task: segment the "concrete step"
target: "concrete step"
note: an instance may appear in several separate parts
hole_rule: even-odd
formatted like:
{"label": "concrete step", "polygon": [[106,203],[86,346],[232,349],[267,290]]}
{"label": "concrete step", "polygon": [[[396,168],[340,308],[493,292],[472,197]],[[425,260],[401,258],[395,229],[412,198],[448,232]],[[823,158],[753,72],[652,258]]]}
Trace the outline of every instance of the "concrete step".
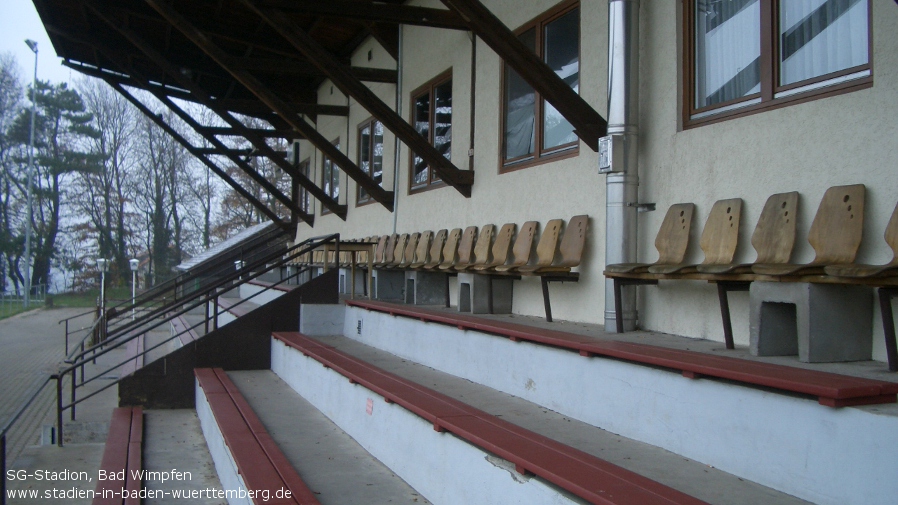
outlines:
{"label": "concrete step", "polygon": [[[795,504],[807,502],[656,447],[620,436],[560,414],[549,409],[514,396],[424,366],[341,336],[315,337],[320,342],[398,375],[492,414],[502,419],[580,450],[710,503],[729,504]],[[327,388],[331,394],[346,379],[332,371],[331,378],[337,385]],[[372,436],[391,439],[402,435],[395,433],[380,433]],[[289,374],[296,379],[295,372],[299,367],[291,361]],[[522,478],[513,471],[513,464],[508,470],[513,478]],[[502,466],[502,461],[492,456],[493,465]],[[449,490],[449,494],[464,495],[462,490]],[[301,354],[293,350],[296,359],[300,359]],[[381,402],[376,403],[375,409],[383,408]],[[277,360],[273,359],[273,367],[277,371]],[[464,466],[460,460],[456,465]],[[341,413],[340,418],[348,417]]]}
{"label": "concrete step", "polygon": [[240,371],[227,373],[260,419],[270,435],[310,489],[314,491],[322,505],[353,505],[363,503],[394,503],[425,504],[430,502],[374,457],[316,408],[298,395],[282,380],[270,371]]}
{"label": "concrete step", "polygon": [[[485,331],[436,323],[348,306],[339,332],[350,338],[422,364],[525,399],[602,429],[662,448],[745,479],[815,503],[848,504],[893,503],[898,490],[898,482],[890,477],[898,471],[898,463],[891,448],[898,446],[898,404],[834,408],[821,406],[816,399],[712,378],[687,378],[678,370],[604,357],[585,357],[574,351],[540,343],[517,341]],[[581,338],[614,343],[619,335],[597,331],[583,334]],[[304,318],[314,312],[303,307]],[[691,340],[686,349],[702,343]],[[525,319],[508,315],[514,322]]]}
{"label": "concrete step", "polygon": [[[169,472],[170,480],[145,480],[143,484],[148,491],[147,496],[143,501],[144,505],[160,504],[187,505],[224,505],[228,502],[224,499],[211,497],[202,491],[210,489],[221,490],[222,486],[218,478],[195,411],[190,409],[173,409],[169,410],[152,410],[144,411],[144,434],[143,467],[151,476],[153,472]],[[177,499],[172,495],[175,490],[182,492],[194,492],[194,497]],[[182,473],[176,475],[172,470]]]}

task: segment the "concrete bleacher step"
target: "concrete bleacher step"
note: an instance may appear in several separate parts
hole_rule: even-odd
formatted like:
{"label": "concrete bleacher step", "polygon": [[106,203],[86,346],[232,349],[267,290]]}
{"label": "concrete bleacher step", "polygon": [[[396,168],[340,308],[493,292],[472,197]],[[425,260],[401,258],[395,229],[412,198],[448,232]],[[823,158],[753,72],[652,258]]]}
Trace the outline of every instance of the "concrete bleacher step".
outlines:
{"label": "concrete bleacher step", "polygon": [[250,405],[280,449],[322,504],[347,505],[363,503],[398,503],[421,504],[429,503],[424,497],[371,455],[346,433],[270,371],[238,371],[227,373]]}
{"label": "concrete bleacher step", "polygon": [[[706,371],[721,378],[684,373],[689,365],[683,359],[672,365],[668,355],[691,357],[692,353],[681,351],[667,353],[661,363],[652,358],[643,363],[629,358],[640,349],[654,349],[655,345],[620,345],[612,334],[565,335],[561,325],[506,335],[520,318],[458,316],[450,310],[418,310],[407,305],[385,304],[381,307],[352,307],[348,301],[341,330],[347,337],[457,376],[515,395],[590,424],[673,452],[755,482],[816,503],[839,504],[891,504],[898,493],[898,481],[892,478],[898,467],[892,448],[898,446],[898,404],[877,404],[881,393],[872,390],[873,405],[831,408],[817,397],[826,391],[803,394],[725,378],[730,371],[717,364],[734,360],[711,357],[714,365]],[[853,390],[854,377],[842,377],[848,388],[836,388],[834,393]],[[893,388],[895,384],[871,379],[874,388]],[[792,381],[789,369],[780,365],[788,382]],[[305,317],[315,312],[304,309]]]}
{"label": "concrete bleacher step", "polygon": [[[472,382],[437,371],[343,337],[315,337],[316,341],[424,387],[429,388],[518,426],[572,447],[677,491],[709,503],[744,504],[764,503],[797,504],[805,501],[751,482],[653,446],[627,439],[562,415],[535,404]],[[536,503],[548,496],[560,502],[579,503],[580,499],[544,481],[535,487],[529,484],[538,478],[520,474],[511,463],[491,454],[480,451],[480,458],[489,462],[487,467],[507,476],[489,484],[478,483],[482,488],[459,489],[452,486],[452,479],[447,477],[434,484],[428,482],[428,474],[447,474],[439,470],[443,464],[454,468],[450,472],[473,465],[457,453],[463,449],[443,447],[445,440],[427,435],[428,425],[421,434],[401,432],[402,424],[385,428],[390,431],[366,433],[379,425],[367,422],[364,412],[353,422],[351,413],[333,411],[325,407],[325,411],[336,418],[338,423],[356,436],[370,437],[368,444],[379,445],[378,439],[395,440],[408,437],[421,444],[420,440],[432,440],[434,445],[402,451],[385,457],[401,460],[393,469],[403,475],[407,471],[414,486],[422,478],[425,482],[420,489],[427,495],[427,487],[433,485],[437,496],[432,497],[436,502],[465,503],[465,497],[478,496],[485,503],[500,499],[513,503],[515,495],[527,497],[524,503]],[[273,371],[284,375],[288,383],[325,404],[351,404],[353,395],[376,399],[364,407],[374,412],[384,409],[403,409],[397,405],[388,405],[373,392],[357,384],[346,391],[347,379],[335,371],[320,372],[321,365],[308,367],[308,358],[275,340],[273,347]],[[450,460],[414,460],[423,454],[425,458],[435,455]],[[360,435],[353,431],[360,429],[366,432]],[[336,399],[322,399],[336,394]],[[459,439],[455,444],[468,445]]]}

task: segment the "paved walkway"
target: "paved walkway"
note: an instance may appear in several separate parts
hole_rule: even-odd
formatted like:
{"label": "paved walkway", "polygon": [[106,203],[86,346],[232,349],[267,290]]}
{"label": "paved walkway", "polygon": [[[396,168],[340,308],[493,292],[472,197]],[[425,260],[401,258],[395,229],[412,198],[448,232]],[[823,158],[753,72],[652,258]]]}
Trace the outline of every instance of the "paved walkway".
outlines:
{"label": "paved walkway", "polygon": [[[57,323],[63,319],[85,312],[83,308],[71,309],[40,309],[20,314],[0,321],[0,426],[6,421],[22,403],[43,374],[53,373],[65,353],[65,325]],[[50,383],[16,424],[8,439],[8,461],[14,461],[25,446],[39,443],[42,424],[52,424],[55,411],[55,387]],[[89,319],[81,318],[71,328],[85,324]]]}

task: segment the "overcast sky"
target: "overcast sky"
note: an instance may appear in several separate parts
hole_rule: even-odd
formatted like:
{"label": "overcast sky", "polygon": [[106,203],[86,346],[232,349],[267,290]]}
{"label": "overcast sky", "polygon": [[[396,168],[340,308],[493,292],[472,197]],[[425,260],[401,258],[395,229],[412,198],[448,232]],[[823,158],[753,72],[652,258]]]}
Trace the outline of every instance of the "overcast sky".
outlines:
{"label": "overcast sky", "polygon": [[20,76],[23,86],[30,85],[34,70],[34,55],[25,43],[25,39],[31,39],[38,42],[38,67],[37,72],[39,80],[48,80],[54,83],[66,81],[71,83],[79,74],[61,65],[61,59],[57,56],[31,0],[0,0],[0,53],[14,53],[20,68]]}

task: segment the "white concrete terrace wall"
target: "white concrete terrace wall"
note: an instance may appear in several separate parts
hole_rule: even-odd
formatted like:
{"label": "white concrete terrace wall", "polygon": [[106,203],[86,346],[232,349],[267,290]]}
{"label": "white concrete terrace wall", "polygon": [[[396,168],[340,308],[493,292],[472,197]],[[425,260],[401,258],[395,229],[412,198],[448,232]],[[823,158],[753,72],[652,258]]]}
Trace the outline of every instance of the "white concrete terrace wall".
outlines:
{"label": "white concrete terrace wall", "polygon": [[487,334],[347,306],[344,324],[345,336],[409,360],[497,389],[614,433],[663,448],[758,483],[816,503],[838,505],[890,504],[898,494],[898,459],[893,456],[898,443],[898,404],[836,409],[820,405],[815,401],[714,380],[688,379],[675,372],[613,359],[583,357],[573,352]]}
{"label": "white concrete terrace wall", "polygon": [[[751,262],[756,255],[749,241],[764,203],[771,194],[788,191],[800,191],[797,240],[792,260],[799,263],[811,261],[815,253],[805,238],[824,192],[830,186],[863,183],[867,186],[865,231],[858,262],[886,263],[892,256],[883,239],[884,228],[898,199],[898,87],[898,39],[892,35],[898,30],[898,6],[891,0],[872,0],[873,66],[873,87],[686,130],[681,128],[681,2],[643,0],[641,16],[640,165],[640,200],[657,203],[658,211],[639,215],[639,260],[651,262],[657,258],[653,240],[668,206],[678,202],[695,202],[696,210],[687,262],[699,262],[703,259],[697,241],[714,200],[741,197],[744,201],[740,242],[736,262]],[[640,287],[640,327],[652,330],[722,340],[722,331],[714,286],[703,283],[661,283],[660,287]],[[730,296],[736,344],[748,345],[748,293],[735,293]],[[874,358],[885,361],[880,314],[876,303],[874,319]]]}
{"label": "white concrete terrace wall", "polygon": [[198,381],[195,381],[195,397],[196,409],[201,428],[212,458],[217,474],[225,492],[232,496],[227,502],[231,505],[253,505],[253,501],[249,497],[246,485],[237,467],[236,462],[226,443],[203,390],[200,386]]}
{"label": "white concrete terrace wall", "polygon": [[487,453],[448,432],[436,433],[431,423],[396,404],[387,404],[382,396],[358,384],[351,384],[345,377],[278,340],[272,339],[272,370],[300,395],[323,413],[368,451],[432,503],[440,505],[547,503],[563,505],[582,502],[539,479],[518,475],[511,464]]}

